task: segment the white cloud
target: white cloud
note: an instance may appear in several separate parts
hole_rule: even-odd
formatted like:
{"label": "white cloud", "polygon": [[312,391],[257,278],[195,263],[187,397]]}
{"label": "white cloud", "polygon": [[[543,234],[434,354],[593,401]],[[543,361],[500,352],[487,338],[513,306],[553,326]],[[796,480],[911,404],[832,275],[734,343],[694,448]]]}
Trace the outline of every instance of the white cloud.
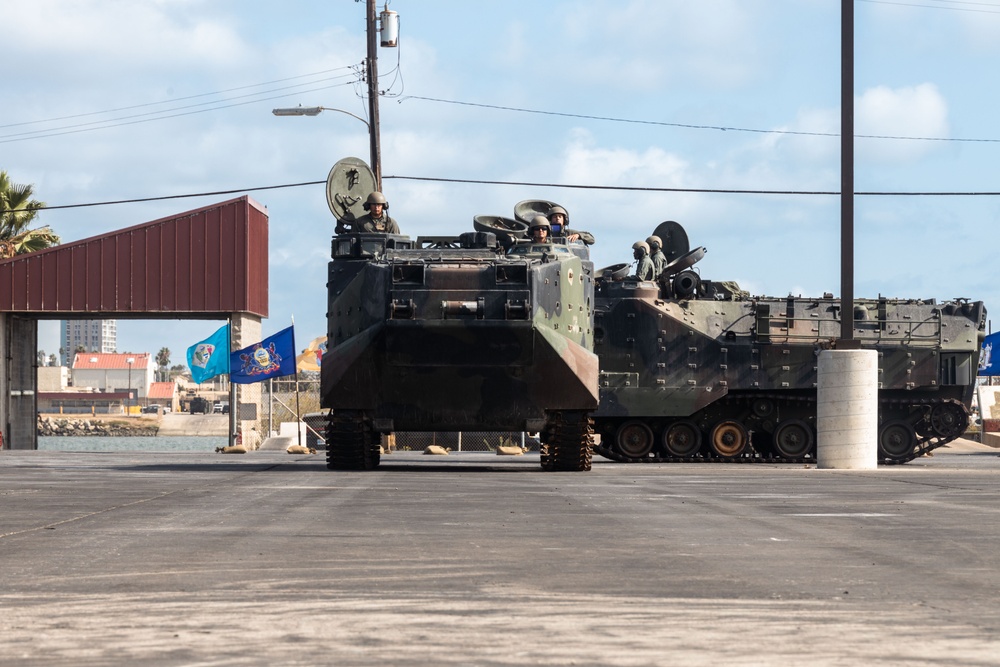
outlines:
{"label": "white cloud", "polygon": [[[661,89],[682,84],[699,88],[706,86],[742,87],[748,84],[761,57],[753,36],[754,13],[737,0],[711,0],[700,2],[665,3],[655,0],[634,0],[628,3],[604,1],[558,5],[556,11],[560,12],[550,34],[540,38],[527,49],[534,59],[566,83],[591,85],[602,84],[613,90],[641,91],[651,86]],[[552,41],[559,44],[558,49],[551,48]]]}
{"label": "white cloud", "polygon": [[578,129],[572,132],[571,140],[565,150],[562,169],[562,178],[568,183],[644,186],[655,185],[661,187],[681,185],[687,165],[684,160],[657,147],[652,146],[642,151],[636,151],[619,148],[604,148],[597,146],[590,133],[584,130]]}
{"label": "white cloud", "polygon": [[[918,85],[893,89],[887,86],[880,86],[867,90],[855,100],[855,133],[859,135],[905,137],[946,138],[950,135],[947,102],[933,83],[923,83]],[[941,142],[898,139],[864,139],[857,142],[857,157],[880,162],[900,162],[920,159],[940,147]]]}
{"label": "white cloud", "polygon": [[[10,46],[26,56],[60,62],[62,66],[49,72],[53,74],[67,70],[76,71],[78,63],[74,55],[86,51],[88,64],[103,63],[113,72],[136,71],[153,66],[158,69],[183,64],[190,66],[237,62],[250,51],[230,24],[212,18],[202,2],[170,3],[85,1],[68,3],[57,0],[35,0],[30,3],[9,3],[4,9],[4,25],[18,26],[4,38],[13,42]],[[100,76],[102,71],[93,71],[92,76]],[[180,3],[188,6],[179,10]]]}

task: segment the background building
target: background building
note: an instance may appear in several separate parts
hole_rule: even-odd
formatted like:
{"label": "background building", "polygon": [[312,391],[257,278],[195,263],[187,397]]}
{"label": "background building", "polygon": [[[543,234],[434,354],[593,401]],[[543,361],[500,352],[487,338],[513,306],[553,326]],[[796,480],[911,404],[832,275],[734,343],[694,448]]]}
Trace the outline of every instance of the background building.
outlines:
{"label": "background building", "polygon": [[148,395],[148,390],[154,379],[154,367],[149,353],[129,353],[115,354],[86,352],[88,353],[75,353],[71,371],[73,386],[77,388],[90,387],[99,392],[123,392],[131,395],[136,400],[145,399]]}
{"label": "background building", "polygon": [[117,351],[117,320],[113,319],[99,320],[62,320],[61,325],[60,347],[62,351],[60,362],[67,367],[73,359],[78,347],[82,346],[86,352],[113,353]]}

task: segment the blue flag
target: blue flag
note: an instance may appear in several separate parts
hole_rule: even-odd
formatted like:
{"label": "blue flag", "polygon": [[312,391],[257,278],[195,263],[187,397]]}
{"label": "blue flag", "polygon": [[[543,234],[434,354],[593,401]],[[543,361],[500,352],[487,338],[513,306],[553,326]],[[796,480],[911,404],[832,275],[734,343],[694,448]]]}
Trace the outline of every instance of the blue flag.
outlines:
{"label": "blue flag", "polygon": [[993,354],[994,349],[1000,355],[1000,332],[986,336],[983,343],[981,351],[978,371],[978,375],[983,376],[989,376],[1000,375],[1000,356],[994,357]]}
{"label": "blue flag", "polygon": [[227,323],[208,338],[188,348],[187,353],[187,361],[194,382],[200,383],[219,375],[229,374],[230,368],[230,358],[229,351],[230,347],[229,328]]}
{"label": "blue flag", "polygon": [[293,327],[289,327],[255,344],[231,353],[230,364],[230,381],[239,384],[249,384],[275,377],[296,374],[296,360]]}

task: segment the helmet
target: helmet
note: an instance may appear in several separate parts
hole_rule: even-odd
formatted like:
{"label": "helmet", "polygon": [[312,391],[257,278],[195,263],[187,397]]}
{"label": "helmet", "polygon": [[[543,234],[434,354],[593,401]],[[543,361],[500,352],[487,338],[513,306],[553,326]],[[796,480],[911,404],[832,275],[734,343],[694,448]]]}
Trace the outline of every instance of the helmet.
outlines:
{"label": "helmet", "polygon": [[547,230],[551,231],[551,225],[548,219],[544,216],[540,215],[536,215],[532,220],[529,229],[531,231],[537,228],[544,228]]}
{"label": "helmet", "polygon": [[388,203],[384,195],[380,191],[375,191],[368,195],[366,202],[363,205],[364,210],[369,210],[371,204],[382,204],[385,209],[388,209]]}
{"label": "helmet", "polygon": [[633,250],[641,249],[647,254],[649,254],[649,246],[646,242],[638,241],[632,245]]}
{"label": "helmet", "polygon": [[658,248],[662,248],[662,243],[661,239],[657,236],[653,235],[646,239],[646,243],[651,247],[655,244]]}
{"label": "helmet", "polygon": [[548,210],[547,217],[551,218],[552,215],[558,213],[562,214],[568,224],[569,219],[569,215],[565,208],[559,205],[555,205]]}

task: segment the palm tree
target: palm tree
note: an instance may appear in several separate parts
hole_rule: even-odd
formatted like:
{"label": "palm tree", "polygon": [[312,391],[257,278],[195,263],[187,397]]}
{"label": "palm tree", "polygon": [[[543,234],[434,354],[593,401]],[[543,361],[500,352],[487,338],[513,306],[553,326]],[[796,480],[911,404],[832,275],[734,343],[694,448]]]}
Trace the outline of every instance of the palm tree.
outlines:
{"label": "palm tree", "polygon": [[33,186],[12,183],[6,171],[0,169],[0,260],[43,249],[59,243],[61,238],[47,225],[30,230],[29,225],[35,220],[39,209],[46,207],[45,203],[32,199]]}
{"label": "palm tree", "polygon": [[167,381],[167,376],[166,369],[169,365],[170,361],[170,351],[167,347],[162,347],[157,354],[155,359],[161,375],[161,381]]}

